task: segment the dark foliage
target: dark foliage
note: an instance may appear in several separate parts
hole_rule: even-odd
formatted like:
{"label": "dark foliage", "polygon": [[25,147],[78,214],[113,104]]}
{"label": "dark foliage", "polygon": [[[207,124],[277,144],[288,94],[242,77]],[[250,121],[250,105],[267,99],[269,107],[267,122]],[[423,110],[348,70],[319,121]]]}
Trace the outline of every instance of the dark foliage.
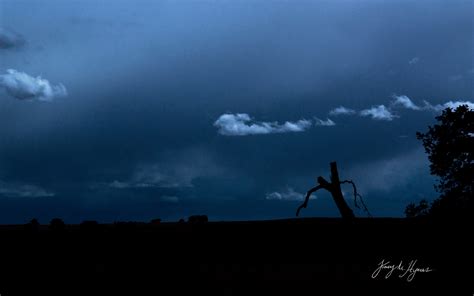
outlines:
{"label": "dark foliage", "polygon": [[[424,133],[417,132],[417,138],[423,142],[423,145],[431,163],[430,168],[431,173],[439,178],[439,182],[434,186],[440,194],[439,198],[433,202],[428,214],[433,217],[442,217],[465,218],[472,216],[474,205],[473,201],[474,195],[474,157],[473,153],[474,149],[474,111],[470,110],[467,106],[463,105],[453,110],[449,108],[445,109],[441,115],[436,117],[438,124],[429,127],[428,132]],[[408,211],[415,209],[409,206]]]}
{"label": "dark foliage", "polygon": [[416,203],[411,203],[406,207],[405,212],[406,217],[409,218],[424,217],[428,215],[430,206],[428,202],[424,199],[420,201],[418,205],[414,204]]}
{"label": "dark foliage", "polygon": [[161,224],[161,219],[159,218],[155,218],[157,219],[153,219],[149,222],[152,224],[156,225],[157,224]]}
{"label": "dark foliage", "polygon": [[53,218],[50,222],[49,228],[52,230],[56,231],[60,231],[65,229],[65,224],[62,219],[58,218]]}
{"label": "dark foliage", "polygon": [[29,223],[25,224],[25,229],[29,231],[36,232],[39,230],[40,224],[36,218],[33,218]]}

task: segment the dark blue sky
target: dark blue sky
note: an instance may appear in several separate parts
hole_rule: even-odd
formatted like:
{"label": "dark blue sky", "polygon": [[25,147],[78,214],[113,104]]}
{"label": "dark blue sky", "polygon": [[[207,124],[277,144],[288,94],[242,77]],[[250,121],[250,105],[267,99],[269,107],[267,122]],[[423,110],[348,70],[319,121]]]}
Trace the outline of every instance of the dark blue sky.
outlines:
{"label": "dark blue sky", "polygon": [[[436,197],[427,158],[414,132],[426,130],[441,109],[464,102],[474,106],[474,1],[65,1],[34,1],[0,0],[0,223],[22,223],[36,217],[45,223],[57,215],[70,223],[93,219],[105,222],[120,220],[147,220],[158,217],[170,222],[194,214],[207,214],[211,220],[292,218],[304,192],[314,185],[317,175],[329,175],[329,161],[338,161],[341,178],[355,180],[373,216],[402,216],[407,202]],[[302,216],[339,216],[329,194],[321,191]],[[351,204],[350,186],[345,193]]]}

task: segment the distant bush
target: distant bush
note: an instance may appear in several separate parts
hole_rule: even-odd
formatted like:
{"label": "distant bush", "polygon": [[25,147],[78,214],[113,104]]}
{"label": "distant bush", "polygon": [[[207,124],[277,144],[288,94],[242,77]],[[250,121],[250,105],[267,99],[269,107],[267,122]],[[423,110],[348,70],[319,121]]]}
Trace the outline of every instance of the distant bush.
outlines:
{"label": "distant bush", "polygon": [[151,224],[157,225],[155,224],[160,224],[162,220],[159,218],[155,218],[157,219],[153,219],[150,221],[150,225]]}
{"label": "distant bush", "polygon": [[65,224],[63,220],[59,218],[53,218],[50,222],[49,228],[52,230],[57,231],[64,230],[65,228]]}
{"label": "distant bush", "polygon": [[36,218],[33,218],[29,223],[25,224],[25,229],[29,231],[35,231],[35,232],[39,230],[40,224]]}

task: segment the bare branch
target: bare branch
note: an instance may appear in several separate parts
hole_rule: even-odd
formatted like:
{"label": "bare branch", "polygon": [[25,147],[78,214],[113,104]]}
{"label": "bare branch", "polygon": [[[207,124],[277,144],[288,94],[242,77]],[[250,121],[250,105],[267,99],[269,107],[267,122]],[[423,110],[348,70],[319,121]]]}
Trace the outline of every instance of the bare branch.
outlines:
{"label": "bare branch", "polygon": [[334,189],[333,188],[332,184],[327,181],[327,180],[323,178],[325,177],[319,176],[317,179],[318,182],[320,187],[327,190],[330,192]]}
{"label": "bare branch", "polygon": [[325,188],[321,184],[309,190],[306,195],[305,199],[302,205],[299,206],[296,212],[296,216],[299,216],[299,213],[302,208],[306,208],[311,194],[322,188]]}
{"label": "bare branch", "polygon": [[362,205],[365,212],[367,213],[368,217],[372,217],[372,216],[369,211],[364,202],[361,195],[357,192],[357,188],[355,184],[352,180],[343,180],[345,181],[341,181],[340,184],[346,184],[344,183],[351,184],[353,188],[354,202],[355,207],[360,209],[360,207],[357,202],[357,198],[359,198],[359,200]]}

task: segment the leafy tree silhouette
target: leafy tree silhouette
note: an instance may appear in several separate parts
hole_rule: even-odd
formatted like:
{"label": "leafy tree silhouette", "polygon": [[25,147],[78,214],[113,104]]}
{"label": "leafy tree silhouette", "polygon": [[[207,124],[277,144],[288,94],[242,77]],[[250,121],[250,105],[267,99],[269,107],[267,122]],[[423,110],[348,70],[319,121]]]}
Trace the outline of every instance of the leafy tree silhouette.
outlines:
{"label": "leafy tree silhouette", "polygon": [[62,219],[58,218],[53,218],[50,222],[49,228],[54,231],[61,231],[65,229],[65,224]]}
{"label": "leafy tree silhouette", "polygon": [[405,214],[407,218],[413,218],[424,217],[428,215],[430,206],[427,200],[426,199],[422,199],[419,203],[418,205],[411,203],[407,206],[405,210]]}
{"label": "leafy tree silhouette", "polygon": [[405,212],[412,216],[419,216],[425,214],[431,217],[468,218],[474,211],[474,156],[474,111],[469,109],[467,105],[462,105],[454,110],[450,108],[445,109],[440,116],[436,117],[438,124],[429,127],[428,132],[424,133],[417,132],[416,137],[422,141],[426,152],[431,163],[430,168],[431,174],[439,177],[439,182],[434,186],[440,194],[439,198],[434,201],[429,209],[421,209],[427,205],[422,202],[417,206],[413,203],[409,204]]}

